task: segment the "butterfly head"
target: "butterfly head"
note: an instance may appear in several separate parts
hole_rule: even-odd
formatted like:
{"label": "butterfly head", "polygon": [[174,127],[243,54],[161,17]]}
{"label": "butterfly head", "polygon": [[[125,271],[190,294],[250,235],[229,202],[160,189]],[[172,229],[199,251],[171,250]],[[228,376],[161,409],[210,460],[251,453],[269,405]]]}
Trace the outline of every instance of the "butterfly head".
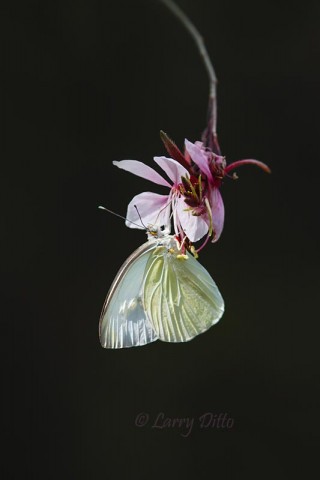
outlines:
{"label": "butterfly head", "polygon": [[166,228],[162,229],[159,226],[151,224],[148,224],[147,229],[147,231],[148,239],[157,238],[162,238],[167,237],[170,233],[169,229]]}

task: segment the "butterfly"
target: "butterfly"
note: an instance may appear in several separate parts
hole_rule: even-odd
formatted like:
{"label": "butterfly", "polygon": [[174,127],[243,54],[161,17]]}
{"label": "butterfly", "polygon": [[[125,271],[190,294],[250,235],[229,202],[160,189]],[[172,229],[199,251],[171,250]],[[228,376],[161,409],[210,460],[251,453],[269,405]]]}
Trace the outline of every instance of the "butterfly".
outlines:
{"label": "butterfly", "polygon": [[215,283],[205,268],[190,254],[186,255],[182,253],[181,246],[174,236],[159,228],[148,227],[148,241],[135,250],[124,263],[118,272],[110,288],[102,309],[99,325],[99,334],[101,345],[105,348],[121,348],[145,345],[158,339],[167,342],[185,342],[204,332],[219,321],[224,312],[224,301]]}

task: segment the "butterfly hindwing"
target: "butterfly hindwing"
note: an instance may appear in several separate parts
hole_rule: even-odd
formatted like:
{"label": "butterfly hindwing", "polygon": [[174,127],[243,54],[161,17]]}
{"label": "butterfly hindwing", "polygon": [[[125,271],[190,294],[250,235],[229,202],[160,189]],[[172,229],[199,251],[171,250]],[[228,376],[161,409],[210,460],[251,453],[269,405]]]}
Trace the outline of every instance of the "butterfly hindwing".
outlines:
{"label": "butterfly hindwing", "polygon": [[204,267],[193,257],[189,254],[187,259],[174,253],[170,254],[166,246],[156,248],[150,256],[146,265],[146,274],[143,291],[143,304],[152,325],[160,340],[171,342],[184,342],[190,340],[199,334],[205,331],[217,322],[224,313],[224,301],[214,281]]}

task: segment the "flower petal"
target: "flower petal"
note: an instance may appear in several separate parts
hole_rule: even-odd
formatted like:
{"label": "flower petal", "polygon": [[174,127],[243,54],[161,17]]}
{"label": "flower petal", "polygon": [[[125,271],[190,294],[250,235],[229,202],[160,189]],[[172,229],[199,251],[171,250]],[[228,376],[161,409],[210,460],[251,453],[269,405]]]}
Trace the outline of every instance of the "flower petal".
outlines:
{"label": "flower petal", "polygon": [[214,233],[213,242],[216,242],[219,238],[222,232],[224,224],[224,216],[225,216],[223,199],[218,188],[214,187],[210,193],[210,197],[209,202],[211,207],[212,213],[212,221]]}
{"label": "flower petal", "polygon": [[189,207],[184,201],[184,197],[179,197],[176,202],[176,208],[180,223],[183,230],[187,236],[192,242],[196,242],[206,235],[209,229],[208,223],[209,223],[208,219],[203,216],[205,215],[198,216],[194,216],[190,210],[186,211]]}
{"label": "flower petal", "polygon": [[160,157],[154,157],[154,161],[163,169],[170,179],[174,184],[178,184],[181,183],[181,176],[185,176],[189,173],[188,172],[181,164],[174,160],[173,159],[162,156]]}
{"label": "flower petal", "polygon": [[196,165],[200,168],[200,171],[206,175],[209,181],[209,182],[213,182],[213,179],[212,174],[209,167],[208,159],[203,150],[199,145],[191,143],[191,142],[186,139],[185,140],[185,146],[187,151]]}
{"label": "flower petal", "polygon": [[171,185],[158,173],[154,169],[143,163],[139,161],[133,160],[123,160],[121,161],[113,161],[113,164],[119,168],[127,171],[150,181],[157,184],[165,186],[171,188]]}
{"label": "flower petal", "polygon": [[170,196],[166,195],[161,195],[150,192],[143,192],[132,199],[128,206],[126,218],[126,227],[133,228],[144,229],[150,225],[165,226],[170,229]]}

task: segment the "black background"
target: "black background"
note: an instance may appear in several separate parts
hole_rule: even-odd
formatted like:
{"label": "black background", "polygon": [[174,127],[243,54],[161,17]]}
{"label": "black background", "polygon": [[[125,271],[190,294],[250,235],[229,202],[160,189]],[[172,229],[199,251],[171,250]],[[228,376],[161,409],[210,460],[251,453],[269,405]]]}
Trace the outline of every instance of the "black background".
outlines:
{"label": "black background", "polygon": [[[105,295],[122,261],[145,240],[144,232],[126,229],[123,221],[96,208],[101,204],[125,215],[127,203],[136,194],[146,190],[164,191],[113,166],[111,161],[132,158],[152,164],[152,156],[165,154],[158,132],[163,128],[181,147],[185,137],[194,142],[205,126],[208,89],[206,73],[193,42],[175,18],[156,0],[104,2],[97,0],[12,2],[2,11],[1,50],[2,75],[1,112],[7,118],[2,131],[2,184],[4,297],[4,344],[10,347],[9,387],[3,390],[5,420],[14,436],[13,455],[3,478],[61,479],[164,478],[291,479],[294,473],[310,478],[318,456],[319,362],[318,201],[319,183],[319,2],[233,1],[182,0],[178,2],[202,32],[218,76],[218,127],[220,143],[228,162],[251,156],[267,163],[273,171],[270,176],[251,166],[238,170],[239,181],[226,180],[222,190],[226,209],[226,225],[219,243],[206,248],[200,258],[217,283],[226,301],[226,312],[219,324],[189,343],[175,345],[158,342],[141,348],[113,351],[101,349],[98,338],[98,319]],[[194,417],[195,426],[186,439],[179,428],[151,428],[159,411],[172,418]],[[197,418],[205,412],[226,413],[235,421],[232,429],[200,429]],[[139,412],[150,414],[146,427],[134,426]]]}

